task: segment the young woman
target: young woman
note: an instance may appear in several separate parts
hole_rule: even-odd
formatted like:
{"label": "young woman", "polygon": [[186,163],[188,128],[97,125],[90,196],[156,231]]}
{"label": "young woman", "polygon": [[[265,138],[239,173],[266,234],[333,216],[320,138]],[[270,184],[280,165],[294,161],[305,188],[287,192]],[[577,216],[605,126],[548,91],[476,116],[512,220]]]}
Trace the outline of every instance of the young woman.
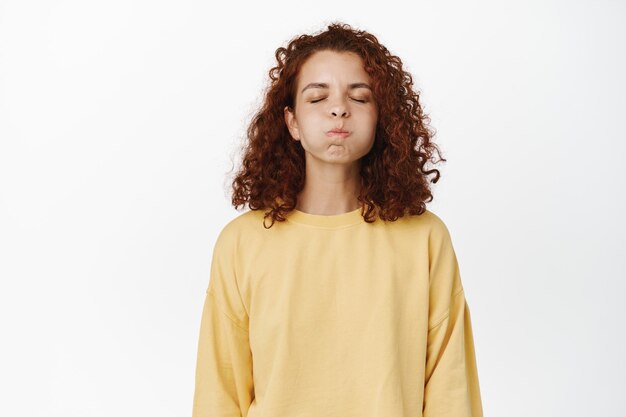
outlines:
{"label": "young woman", "polygon": [[409,74],[402,70],[401,60],[387,51],[372,34],[341,24],[331,24],[323,33],[298,36],[275,53],[279,64],[270,71],[271,82],[263,105],[250,124],[242,168],[233,181],[233,206],[247,205],[251,208],[225,225],[216,240],[200,328],[193,409],[193,417],[319,417],[326,416],[357,417],[482,417],[482,409],[470,317],[450,234],[442,219],[424,207],[432,198],[428,175],[439,177],[439,170],[424,167],[437,150]]}

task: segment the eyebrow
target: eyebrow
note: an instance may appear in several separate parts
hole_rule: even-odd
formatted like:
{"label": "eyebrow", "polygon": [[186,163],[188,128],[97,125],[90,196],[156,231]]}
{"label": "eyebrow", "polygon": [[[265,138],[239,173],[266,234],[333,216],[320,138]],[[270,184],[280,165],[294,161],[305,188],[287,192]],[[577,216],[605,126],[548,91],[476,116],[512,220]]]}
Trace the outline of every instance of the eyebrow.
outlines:
{"label": "eyebrow", "polygon": [[[319,88],[328,89],[329,87],[327,83],[310,83],[304,87],[301,92],[301,93],[310,88]],[[349,84],[350,89],[362,88],[366,88],[371,90],[371,88],[367,83],[361,82],[358,82]]]}

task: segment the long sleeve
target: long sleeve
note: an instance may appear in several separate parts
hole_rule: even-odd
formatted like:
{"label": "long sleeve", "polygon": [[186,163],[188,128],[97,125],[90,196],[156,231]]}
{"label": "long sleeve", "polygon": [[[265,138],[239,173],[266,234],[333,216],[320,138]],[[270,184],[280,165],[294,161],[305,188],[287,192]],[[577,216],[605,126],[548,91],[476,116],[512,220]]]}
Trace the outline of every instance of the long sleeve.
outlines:
{"label": "long sleeve", "polygon": [[433,319],[429,324],[427,340],[427,351],[423,413],[423,417],[482,417],[483,415],[470,312],[461,281],[458,264],[449,233],[445,225],[441,224],[431,241],[433,255],[431,261],[431,301],[430,312]]}
{"label": "long sleeve", "polygon": [[223,232],[219,237],[214,248],[209,285],[207,289],[202,313],[198,345],[193,406],[193,417],[245,417],[254,396],[252,369],[252,357],[249,344],[248,317],[237,288],[234,249]]}

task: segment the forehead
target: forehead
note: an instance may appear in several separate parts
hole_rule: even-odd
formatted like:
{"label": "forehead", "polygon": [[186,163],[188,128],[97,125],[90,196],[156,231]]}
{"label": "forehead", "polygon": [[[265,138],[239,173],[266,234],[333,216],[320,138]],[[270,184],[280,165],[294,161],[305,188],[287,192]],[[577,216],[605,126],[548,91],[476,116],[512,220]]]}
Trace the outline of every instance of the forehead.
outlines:
{"label": "forehead", "polygon": [[340,52],[324,50],[313,53],[301,66],[298,78],[298,85],[301,86],[311,82],[328,83],[340,83],[369,82],[370,78],[364,68],[364,64],[362,58],[357,54],[353,52]]}

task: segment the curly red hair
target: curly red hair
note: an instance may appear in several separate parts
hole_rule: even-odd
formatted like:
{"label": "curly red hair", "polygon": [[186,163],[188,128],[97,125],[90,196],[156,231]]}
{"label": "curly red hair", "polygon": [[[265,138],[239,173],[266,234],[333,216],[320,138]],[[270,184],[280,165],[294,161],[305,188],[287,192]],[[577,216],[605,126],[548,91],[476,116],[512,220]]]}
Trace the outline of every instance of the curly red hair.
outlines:
{"label": "curly red hair", "polygon": [[[269,70],[270,83],[266,91],[264,102],[253,118],[248,128],[241,168],[232,181],[232,204],[237,208],[247,203],[251,210],[268,210],[263,218],[271,218],[270,228],[276,221],[285,221],[285,214],[295,209],[297,196],[304,186],[305,176],[305,152],[300,142],[292,140],[284,119],[284,106],[294,107],[299,70],[308,57],[320,50],[357,53],[364,61],[364,69],[372,79],[372,91],[379,110],[374,143],[369,153],[361,158],[360,165],[361,187],[358,199],[362,204],[362,214],[366,222],[374,222],[376,217],[392,222],[405,215],[420,215],[426,210],[425,203],[433,200],[429,182],[436,183],[441,175],[437,169],[425,169],[427,162],[445,161],[437,145],[431,141],[435,133],[429,126],[430,119],[423,111],[419,101],[419,92],[414,92],[412,76],[403,70],[400,58],[393,55],[369,32],[354,29],[343,23],[332,23],[322,32],[312,35],[303,34],[294,38],[287,45],[276,50],[277,65]],[[432,158],[436,151],[439,161]],[[428,175],[436,175],[432,180]]]}

